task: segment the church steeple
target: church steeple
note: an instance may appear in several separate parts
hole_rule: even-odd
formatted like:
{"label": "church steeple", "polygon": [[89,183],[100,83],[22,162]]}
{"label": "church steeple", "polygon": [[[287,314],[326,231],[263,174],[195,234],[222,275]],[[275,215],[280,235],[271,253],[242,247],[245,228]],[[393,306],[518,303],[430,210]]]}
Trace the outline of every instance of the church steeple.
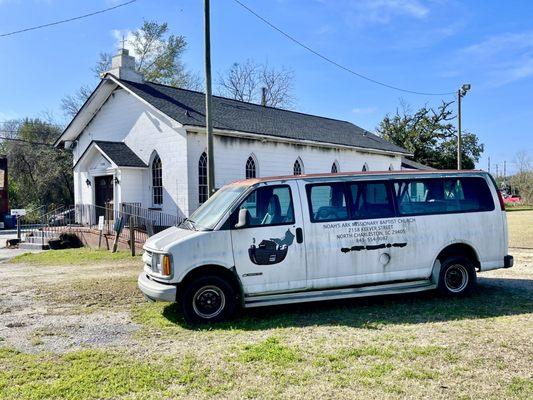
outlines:
{"label": "church steeple", "polygon": [[135,58],[129,55],[129,51],[123,47],[122,47],[117,54],[112,59],[111,69],[105,73],[111,74],[120,79],[141,83],[145,80],[142,74],[136,70],[135,65]]}

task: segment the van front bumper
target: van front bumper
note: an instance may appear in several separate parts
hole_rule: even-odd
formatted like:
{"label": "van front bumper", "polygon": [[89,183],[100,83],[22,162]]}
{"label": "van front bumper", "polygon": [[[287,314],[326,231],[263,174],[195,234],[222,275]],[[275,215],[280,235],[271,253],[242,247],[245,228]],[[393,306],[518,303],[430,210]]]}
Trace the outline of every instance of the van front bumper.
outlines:
{"label": "van front bumper", "polygon": [[159,300],[157,301],[175,302],[177,294],[177,286],[170,284],[166,284],[158,282],[152,279],[143,271],[138,278],[138,287],[147,298],[153,301]]}
{"label": "van front bumper", "polygon": [[509,255],[508,255],[504,257],[504,268],[509,268],[513,266],[514,262],[513,256]]}

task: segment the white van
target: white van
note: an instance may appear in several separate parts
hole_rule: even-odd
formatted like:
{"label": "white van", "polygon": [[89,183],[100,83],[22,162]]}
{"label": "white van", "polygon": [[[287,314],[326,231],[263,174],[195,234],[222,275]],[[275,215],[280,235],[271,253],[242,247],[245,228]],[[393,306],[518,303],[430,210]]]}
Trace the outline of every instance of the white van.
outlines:
{"label": "white van", "polygon": [[454,297],[469,293],[476,285],[476,272],[513,266],[513,257],[508,255],[506,215],[502,198],[490,175],[481,171],[395,172],[386,171],[293,176],[243,180],[223,187],[178,227],[172,227],[148,239],[143,257],[144,269],[138,280],[139,289],[150,299],[180,303],[185,318],[190,322],[219,321],[230,317],[238,306],[253,307],[301,302],[414,292],[435,289]]}

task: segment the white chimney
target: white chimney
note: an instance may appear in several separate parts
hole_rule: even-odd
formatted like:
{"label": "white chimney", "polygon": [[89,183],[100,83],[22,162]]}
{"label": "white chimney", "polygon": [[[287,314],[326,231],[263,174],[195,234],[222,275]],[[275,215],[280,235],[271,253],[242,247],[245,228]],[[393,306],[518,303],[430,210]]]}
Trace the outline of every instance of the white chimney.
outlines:
{"label": "white chimney", "polygon": [[111,74],[118,78],[135,82],[142,83],[144,80],[144,76],[135,69],[135,58],[129,55],[129,51],[123,48],[118,51],[120,52],[112,58],[111,69],[105,73]]}

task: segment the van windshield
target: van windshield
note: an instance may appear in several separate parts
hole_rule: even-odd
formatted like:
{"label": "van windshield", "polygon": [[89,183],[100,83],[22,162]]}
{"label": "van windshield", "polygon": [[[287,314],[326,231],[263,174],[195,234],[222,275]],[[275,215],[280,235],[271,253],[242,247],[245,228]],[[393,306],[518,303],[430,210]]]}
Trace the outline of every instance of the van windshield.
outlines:
{"label": "van windshield", "polygon": [[230,185],[220,189],[202,205],[187,219],[179,226],[186,229],[207,230],[212,230],[223,215],[241,195],[249,187],[246,185]]}

